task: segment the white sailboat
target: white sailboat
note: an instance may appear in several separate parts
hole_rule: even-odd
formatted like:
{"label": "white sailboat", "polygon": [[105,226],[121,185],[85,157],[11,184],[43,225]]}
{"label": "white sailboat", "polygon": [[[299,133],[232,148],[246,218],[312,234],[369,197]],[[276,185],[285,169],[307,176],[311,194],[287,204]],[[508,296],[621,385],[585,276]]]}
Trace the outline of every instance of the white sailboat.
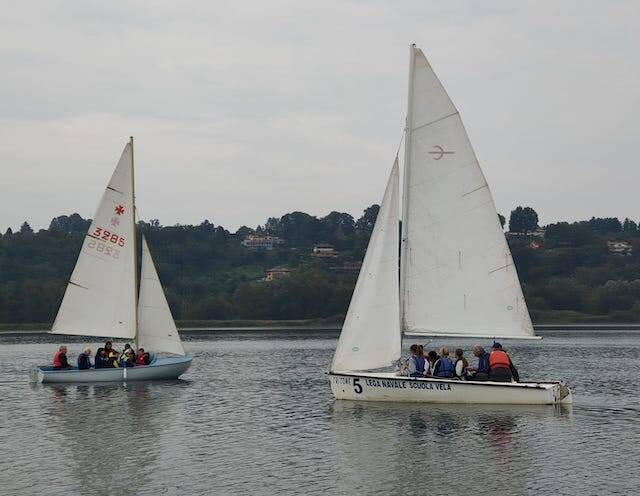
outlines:
{"label": "white sailboat", "polygon": [[536,339],[513,261],[488,187],[458,112],[421,50],[411,45],[402,206],[402,239],[400,261],[398,256],[399,230],[399,187],[398,158],[394,163],[329,373],[332,392],[337,399],[453,403],[549,404],[571,402],[571,390],[561,382],[498,382],[404,377],[395,372],[376,372],[400,360],[402,335],[459,337]]}
{"label": "white sailboat", "polygon": [[33,371],[36,379],[42,382],[101,382],[170,379],[176,379],[189,368],[192,358],[186,356],[166,299],[145,238],[142,239],[142,255],[139,294],[138,295],[133,142],[133,137],[126,145],[114,172],[107,186],[87,234],[50,334],[74,335],[130,339],[147,351],[172,353],[179,356],[167,357],[155,356],[149,365],[124,368],[77,369],[55,370],[51,367],[39,367]]}

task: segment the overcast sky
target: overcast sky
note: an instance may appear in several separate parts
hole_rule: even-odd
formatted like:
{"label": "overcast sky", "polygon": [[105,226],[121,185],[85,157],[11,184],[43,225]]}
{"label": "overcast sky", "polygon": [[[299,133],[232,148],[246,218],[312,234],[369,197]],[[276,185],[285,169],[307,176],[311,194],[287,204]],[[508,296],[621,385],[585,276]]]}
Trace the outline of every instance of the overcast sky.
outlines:
{"label": "overcast sky", "polygon": [[640,1],[332,1],[278,0],[188,1],[31,1],[0,1],[0,229],[15,228],[27,219],[35,229],[47,227],[53,215],[77,213],[90,218],[129,135],[136,136],[137,202],[142,219],[159,218],[162,224],[211,222],[233,230],[243,224],[253,226],[296,209],[320,216],[339,209],[358,217],[366,206],[380,201],[402,132],[406,107],[409,43],[414,42],[424,50],[461,114],[500,211],[506,214],[518,204],[535,207],[543,223],[610,215],[640,220],[640,178],[637,140],[640,133]]}

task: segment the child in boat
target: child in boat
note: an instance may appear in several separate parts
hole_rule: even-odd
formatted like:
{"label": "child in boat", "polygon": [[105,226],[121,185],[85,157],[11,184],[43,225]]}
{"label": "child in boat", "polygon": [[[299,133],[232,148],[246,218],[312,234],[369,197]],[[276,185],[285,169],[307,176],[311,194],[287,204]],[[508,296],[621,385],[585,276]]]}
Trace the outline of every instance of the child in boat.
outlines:
{"label": "child in boat", "polygon": [[148,365],[150,362],[150,354],[146,352],[145,352],[144,348],[139,348],[139,349],[136,356],[136,365],[139,366],[144,365]]}
{"label": "child in boat", "polygon": [[92,365],[90,360],[91,350],[88,346],[83,351],[78,357],[77,361],[78,369],[81,370],[85,370],[90,369]]}
{"label": "child in boat", "polygon": [[413,344],[410,348],[411,355],[409,359],[408,366],[408,372],[410,377],[423,377],[425,370],[425,359],[422,351],[420,345]]}
{"label": "child in boat", "polygon": [[53,356],[53,361],[52,365],[54,370],[58,370],[72,368],[68,362],[67,355],[67,347],[63,344]]}
{"label": "child in boat", "polygon": [[105,352],[104,348],[100,347],[97,351],[95,357],[94,364],[96,369],[109,367],[110,365]]}
{"label": "child in boat", "polygon": [[428,364],[428,368],[426,364],[425,367],[425,375],[429,376],[433,376],[435,364],[439,358],[438,353],[434,350],[432,350],[428,352],[427,356]]}
{"label": "child in boat", "polygon": [[111,350],[107,355],[107,357],[108,363],[110,367],[119,368],[120,366],[120,354],[114,350]]}
{"label": "child in boat", "polygon": [[106,356],[109,357],[112,352],[118,353],[113,347],[111,341],[107,341],[105,344],[104,349]]}
{"label": "child in boat", "polygon": [[436,362],[434,366],[433,375],[437,377],[449,378],[453,378],[455,373],[454,370],[454,365],[449,356],[449,349],[446,347],[442,347],[440,350],[440,358]]}
{"label": "child in boat", "polygon": [[136,360],[134,352],[129,343],[125,344],[123,352],[120,358],[120,367],[134,367],[136,364]]}
{"label": "child in boat", "polygon": [[464,351],[460,348],[455,350],[456,359],[455,362],[455,376],[460,379],[466,379],[467,373],[467,369],[469,365],[468,361],[463,355]]}

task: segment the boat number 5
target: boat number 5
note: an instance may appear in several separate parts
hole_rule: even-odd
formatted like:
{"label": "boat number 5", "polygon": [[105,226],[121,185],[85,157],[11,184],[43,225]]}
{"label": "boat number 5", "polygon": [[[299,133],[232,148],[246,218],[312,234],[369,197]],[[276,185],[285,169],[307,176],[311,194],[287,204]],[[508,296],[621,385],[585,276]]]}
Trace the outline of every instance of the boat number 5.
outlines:
{"label": "boat number 5", "polygon": [[363,387],[359,384],[359,380],[358,378],[354,378],[353,380],[354,388],[355,393],[359,394],[362,393],[363,389]]}

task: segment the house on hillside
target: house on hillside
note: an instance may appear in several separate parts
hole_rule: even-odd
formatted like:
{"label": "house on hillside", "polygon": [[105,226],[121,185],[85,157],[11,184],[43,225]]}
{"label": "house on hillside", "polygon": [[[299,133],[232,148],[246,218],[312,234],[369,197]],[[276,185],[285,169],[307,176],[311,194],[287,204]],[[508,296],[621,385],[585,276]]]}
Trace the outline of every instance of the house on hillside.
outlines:
{"label": "house on hillside", "polygon": [[611,253],[623,255],[630,255],[632,252],[632,244],[626,241],[607,241],[608,250]]}
{"label": "house on hillside", "polygon": [[319,244],[314,246],[312,256],[322,258],[334,258],[338,256],[338,253],[331,244]]}
{"label": "house on hillside", "polygon": [[284,240],[278,237],[268,235],[264,235],[248,234],[241,243],[242,245],[251,250],[258,251],[272,251],[275,245],[279,245],[284,243]]}
{"label": "house on hillside", "polygon": [[331,266],[330,269],[333,273],[334,272],[360,273],[359,272],[362,266],[362,262],[358,261],[345,261],[342,265],[338,266]]}
{"label": "house on hillside", "polygon": [[538,227],[535,230],[526,232],[514,231],[509,231],[505,233],[506,237],[508,238],[529,237],[533,237],[543,239],[545,236],[546,231],[545,228]]}
{"label": "house on hillside", "polygon": [[284,278],[290,276],[290,270],[286,268],[282,267],[274,267],[266,271],[265,281],[271,281]]}

